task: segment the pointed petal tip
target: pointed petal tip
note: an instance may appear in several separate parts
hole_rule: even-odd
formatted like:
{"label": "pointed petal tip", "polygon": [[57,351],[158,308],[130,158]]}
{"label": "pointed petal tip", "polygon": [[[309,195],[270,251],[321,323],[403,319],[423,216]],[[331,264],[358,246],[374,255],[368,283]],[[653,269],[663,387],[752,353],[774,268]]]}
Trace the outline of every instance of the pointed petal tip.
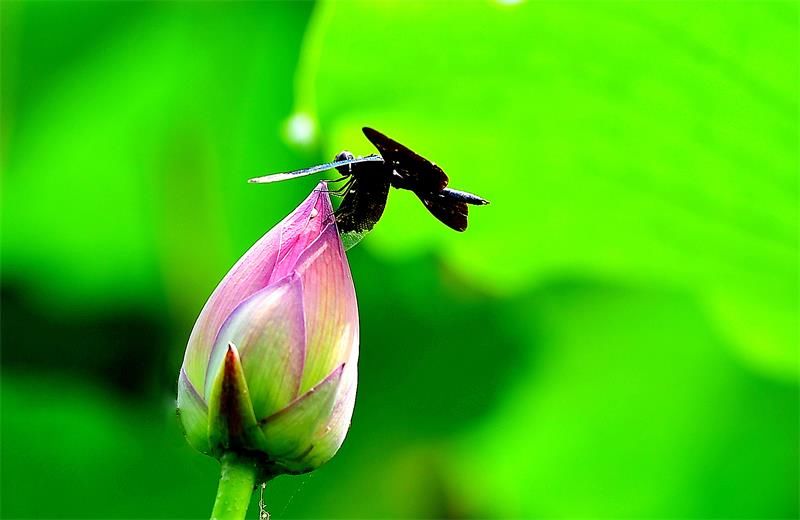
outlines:
{"label": "pointed petal tip", "polygon": [[238,385],[241,382],[236,380],[238,377],[242,369],[238,350],[233,342],[228,342],[227,348],[223,364],[222,374],[223,382],[227,380],[228,384],[234,384]]}
{"label": "pointed petal tip", "polygon": [[318,197],[316,201],[315,208],[318,212],[317,214],[312,214],[311,218],[319,216],[327,219],[333,213],[333,209],[327,185],[327,180],[322,180],[318,184],[314,189],[313,192],[318,194]]}
{"label": "pointed petal tip", "polygon": [[222,366],[213,382],[208,403],[208,437],[212,452],[218,455],[236,446],[251,450],[260,450],[263,446],[263,438],[257,427],[247,384],[237,349],[233,342],[229,342]]}
{"label": "pointed petal tip", "polygon": [[[240,355],[238,350],[236,346],[233,342],[228,342],[224,361],[225,371],[230,372],[233,366],[239,362]],[[228,375],[226,373],[226,378]]]}
{"label": "pointed petal tip", "polygon": [[308,392],[313,392],[320,387],[330,382],[341,378],[346,363],[343,362],[335,368],[322,380],[311,388]]}

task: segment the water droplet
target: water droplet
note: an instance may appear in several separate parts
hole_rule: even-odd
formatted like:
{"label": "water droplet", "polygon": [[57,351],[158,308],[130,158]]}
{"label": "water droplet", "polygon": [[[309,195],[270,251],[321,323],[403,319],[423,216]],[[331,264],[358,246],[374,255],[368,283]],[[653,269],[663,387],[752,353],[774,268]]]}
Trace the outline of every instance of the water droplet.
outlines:
{"label": "water droplet", "polygon": [[316,126],[314,121],[310,115],[305,113],[296,113],[287,120],[286,127],[286,131],[288,139],[295,144],[304,145],[308,145],[314,141],[316,130]]}
{"label": "water droplet", "polygon": [[316,217],[317,217],[318,213],[319,213],[317,209],[313,207],[310,213],[310,218],[312,219]]}

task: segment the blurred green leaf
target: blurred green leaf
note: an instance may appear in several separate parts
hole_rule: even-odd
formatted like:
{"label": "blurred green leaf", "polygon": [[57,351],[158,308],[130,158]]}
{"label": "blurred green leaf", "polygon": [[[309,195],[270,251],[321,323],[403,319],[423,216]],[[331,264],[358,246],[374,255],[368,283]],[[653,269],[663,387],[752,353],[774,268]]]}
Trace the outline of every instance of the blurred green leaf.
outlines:
{"label": "blurred green leaf", "polygon": [[505,5],[501,2],[444,3],[438,2],[324,2],[315,13],[305,47],[299,79],[297,112],[314,114],[324,132],[329,153],[346,146],[358,154],[371,151],[358,129],[364,125],[376,127],[440,164],[450,174],[452,186],[474,191],[492,201],[491,207],[473,208],[470,229],[461,237],[431,218],[412,194],[393,193],[385,217],[365,245],[381,255],[408,255],[419,250],[434,250],[456,269],[494,293],[513,293],[546,281],[576,274],[605,280],[688,289],[705,301],[720,330],[755,367],[785,377],[796,377],[798,369],[798,99],[798,10],[796,2],[533,2]]}
{"label": "blurred green leaf", "polygon": [[792,518],[798,517],[800,406],[796,385],[771,381],[744,369],[721,350],[712,327],[685,295],[606,288],[590,284],[544,288],[529,299],[536,309],[519,302],[526,315],[538,317],[535,332],[540,354],[528,363],[529,377],[520,378],[491,417],[463,439],[452,478],[460,479],[464,495],[473,498],[477,508],[495,517],[592,518]]}
{"label": "blurred green leaf", "polygon": [[[112,301],[146,302],[164,289],[179,311],[192,317],[217,280],[244,249],[291,209],[303,185],[281,191],[256,190],[244,181],[269,165],[277,168],[297,159],[278,139],[281,122],[288,115],[292,100],[291,82],[303,29],[312,5],[307,3],[171,4],[106,4],[87,19],[82,17],[87,4],[33,3],[16,4],[12,12],[24,31],[8,25],[13,59],[4,64],[4,79],[9,86],[13,110],[4,114],[3,127],[10,133],[3,159],[3,257],[5,276],[30,282],[42,301],[61,309],[89,308]],[[55,60],[59,49],[44,50],[28,33],[41,37],[58,25],[53,42],[71,49],[69,64],[54,74],[45,67],[31,65],[41,56]],[[64,17],[75,16],[81,20],[71,31],[62,27]],[[91,46],[83,41],[83,30],[92,33]]]}
{"label": "blurred green leaf", "polygon": [[207,516],[213,503],[218,468],[215,460],[197,455],[183,439],[174,411],[174,403],[165,401],[161,407],[122,404],[98,388],[65,378],[51,378],[46,385],[38,378],[10,375],[3,373],[2,444],[2,517],[7,518],[198,518]]}

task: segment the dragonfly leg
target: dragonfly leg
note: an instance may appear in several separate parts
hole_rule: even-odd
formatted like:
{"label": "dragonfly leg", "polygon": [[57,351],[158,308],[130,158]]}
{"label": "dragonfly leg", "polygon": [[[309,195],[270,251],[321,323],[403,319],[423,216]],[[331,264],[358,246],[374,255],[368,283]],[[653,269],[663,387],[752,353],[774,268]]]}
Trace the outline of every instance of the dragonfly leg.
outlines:
{"label": "dragonfly leg", "polygon": [[350,178],[345,184],[335,190],[322,190],[320,191],[333,194],[337,196],[341,196],[345,195],[352,185],[355,180],[354,178]]}
{"label": "dragonfly leg", "polygon": [[325,182],[339,182],[347,179],[351,177],[352,176],[348,174],[336,179],[325,180],[327,181]]}

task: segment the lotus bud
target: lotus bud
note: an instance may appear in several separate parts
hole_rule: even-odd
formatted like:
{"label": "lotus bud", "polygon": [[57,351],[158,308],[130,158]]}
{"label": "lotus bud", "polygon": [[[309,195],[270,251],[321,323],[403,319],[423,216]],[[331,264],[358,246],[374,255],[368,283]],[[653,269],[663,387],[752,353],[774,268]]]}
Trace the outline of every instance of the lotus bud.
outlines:
{"label": "lotus bud", "polygon": [[228,453],[250,456],[270,476],[286,473],[296,474],[311,471],[329,460],[337,452],[349,428],[356,393],[358,345],[358,315],[354,287],[325,186],[322,182],[301,205],[260,239],[230,270],[204,305],[190,336],[178,382],[178,411],[188,442],[200,452],[219,458]]}

